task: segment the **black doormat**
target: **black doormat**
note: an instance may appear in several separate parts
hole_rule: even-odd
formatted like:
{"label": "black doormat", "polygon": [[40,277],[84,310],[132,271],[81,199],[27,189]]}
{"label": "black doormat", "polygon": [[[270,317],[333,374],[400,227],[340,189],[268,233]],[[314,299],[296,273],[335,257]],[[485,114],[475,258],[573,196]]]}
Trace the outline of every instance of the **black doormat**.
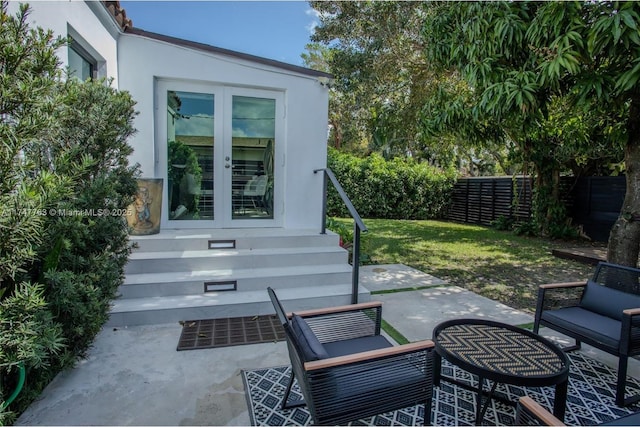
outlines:
{"label": "black doormat", "polygon": [[231,318],[186,321],[182,322],[183,327],[177,348],[178,351],[250,344],[280,341],[285,340],[285,331],[275,315],[268,316],[254,316]]}

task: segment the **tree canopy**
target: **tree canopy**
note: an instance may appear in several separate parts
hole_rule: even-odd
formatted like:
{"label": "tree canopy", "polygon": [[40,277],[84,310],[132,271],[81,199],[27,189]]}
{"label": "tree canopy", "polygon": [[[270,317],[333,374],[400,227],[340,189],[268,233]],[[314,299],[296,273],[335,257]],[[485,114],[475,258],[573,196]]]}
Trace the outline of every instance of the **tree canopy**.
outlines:
{"label": "tree canopy", "polygon": [[[491,157],[502,172],[528,172],[536,176],[535,219],[543,234],[558,235],[566,225],[566,215],[559,200],[559,175],[608,174],[625,169],[628,188],[623,211],[611,234],[609,260],[635,266],[640,248],[640,215],[640,145],[638,95],[640,67],[639,3],[627,2],[312,2],[322,18],[313,39],[330,72],[336,76],[335,92],[340,96],[335,118],[343,128],[356,126],[361,140],[369,142],[366,152],[377,151],[394,156],[408,155],[436,163],[459,162],[467,155],[469,164]],[[345,147],[354,142],[342,139],[341,145]]]}
{"label": "tree canopy", "polygon": [[[603,151],[613,151],[623,139],[627,180],[627,190],[622,215],[612,230],[609,246],[609,261],[636,266],[640,249],[640,225],[634,219],[640,210],[640,150],[638,81],[640,77],[640,39],[638,26],[640,5],[632,2],[495,2],[491,3],[465,2],[461,3],[430,3],[424,27],[426,53],[431,66],[438,66],[442,70],[458,72],[474,91],[473,116],[478,119],[492,117],[536,166],[538,194],[546,192],[545,205],[538,207],[550,225],[557,210],[557,184],[564,152],[575,158],[592,154],[595,147],[585,147],[596,135]],[[568,137],[561,130],[570,130]]]}

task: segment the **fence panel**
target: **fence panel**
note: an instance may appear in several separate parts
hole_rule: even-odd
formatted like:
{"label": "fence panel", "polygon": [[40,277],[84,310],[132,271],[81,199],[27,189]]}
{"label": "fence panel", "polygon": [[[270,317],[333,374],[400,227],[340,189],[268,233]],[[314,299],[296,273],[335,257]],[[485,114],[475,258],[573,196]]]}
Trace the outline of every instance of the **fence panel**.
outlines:
{"label": "fence panel", "polygon": [[626,191],[626,176],[608,177],[594,177],[579,178],[571,192],[572,204],[568,209],[574,225],[581,225],[585,234],[595,241],[607,241],[610,230],[620,214]]}
{"label": "fence panel", "polygon": [[[475,177],[459,179],[454,187],[451,204],[448,213],[448,219],[458,222],[487,225],[501,217],[510,218],[520,222],[531,218],[532,196],[532,181],[530,177],[520,177],[505,176],[503,177]],[[568,212],[574,225],[581,225],[585,234],[595,241],[607,241],[610,229],[618,217],[626,191],[626,183],[624,175],[617,177],[586,177],[576,180],[572,177],[562,178],[561,185]]]}
{"label": "fence panel", "polygon": [[531,202],[531,179],[527,177],[516,177],[506,176],[504,177],[480,177],[462,178],[458,180],[454,187],[451,205],[448,214],[448,218],[453,221],[486,225],[490,225],[491,222],[500,217],[513,218],[521,220],[530,218]]}

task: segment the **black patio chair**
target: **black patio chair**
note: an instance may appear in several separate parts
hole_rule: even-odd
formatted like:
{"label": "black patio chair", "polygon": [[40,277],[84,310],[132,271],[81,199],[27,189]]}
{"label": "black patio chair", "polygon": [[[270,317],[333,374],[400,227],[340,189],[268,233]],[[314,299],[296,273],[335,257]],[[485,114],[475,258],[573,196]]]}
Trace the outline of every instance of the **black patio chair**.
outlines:
{"label": "black patio chair", "polygon": [[537,334],[540,326],[546,326],[575,339],[575,345],[562,349],[568,351],[579,349],[583,342],[618,357],[618,365],[616,393],[616,404],[621,407],[640,401],[639,393],[625,399],[628,357],[640,355],[640,269],[604,262],[599,262],[591,279],[585,282],[572,282],[541,285],[539,289],[533,331]]}
{"label": "black patio chair", "polygon": [[[427,340],[394,347],[381,333],[381,302],[374,302],[303,311],[287,314],[272,288],[267,289],[276,312],[284,328],[293,373],[281,405],[284,409],[306,405],[316,425],[342,425],[352,421],[424,403],[424,423],[430,424],[433,387],[433,341]],[[295,379],[305,400],[290,402],[289,396]]]}
{"label": "black patio chair", "polygon": [[[514,425],[523,426],[566,426],[561,421],[531,398],[527,396],[523,396],[519,400],[516,407],[516,417]],[[635,426],[640,425],[640,412],[636,412],[598,425],[605,426]]]}

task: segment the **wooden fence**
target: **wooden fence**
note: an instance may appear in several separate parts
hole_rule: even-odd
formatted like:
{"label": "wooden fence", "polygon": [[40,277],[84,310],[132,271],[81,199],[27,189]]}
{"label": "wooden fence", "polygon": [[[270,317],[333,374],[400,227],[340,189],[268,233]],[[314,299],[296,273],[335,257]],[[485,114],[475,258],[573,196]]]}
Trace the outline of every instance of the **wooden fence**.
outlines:
{"label": "wooden fence", "polygon": [[462,178],[457,181],[454,187],[451,204],[448,213],[448,218],[454,221],[486,225],[501,217],[525,220],[531,216],[531,196],[532,182],[530,177],[509,177],[482,177]]}
{"label": "wooden fence", "polygon": [[570,192],[571,198],[567,206],[574,225],[582,225],[584,233],[595,241],[607,241],[610,230],[620,214],[626,191],[626,179],[624,175],[615,177],[586,177],[578,179]]}
{"label": "wooden fence", "polygon": [[[459,179],[455,185],[448,214],[448,219],[459,222],[487,225],[501,217],[522,221],[531,218],[532,182],[530,177],[506,177],[476,177]],[[571,177],[563,178],[561,183],[568,212],[572,219],[573,225],[581,225],[585,234],[595,241],[607,241],[611,227],[619,215],[625,193],[626,183],[624,175],[617,177],[586,177],[576,180]]]}

